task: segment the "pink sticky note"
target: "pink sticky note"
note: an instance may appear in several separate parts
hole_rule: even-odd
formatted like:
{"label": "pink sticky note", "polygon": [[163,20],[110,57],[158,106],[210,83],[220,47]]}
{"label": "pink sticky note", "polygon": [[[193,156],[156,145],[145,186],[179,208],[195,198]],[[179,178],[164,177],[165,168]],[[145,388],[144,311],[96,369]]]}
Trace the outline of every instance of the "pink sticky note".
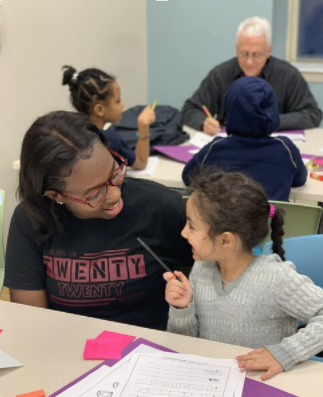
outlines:
{"label": "pink sticky note", "polygon": [[0,335],[3,331],[3,329],[0,329]]}
{"label": "pink sticky note", "polygon": [[123,345],[118,343],[115,341],[107,339],[87,339],[83,355],[84,359],[97,359],[101,360],[106,359],[121,359],[121,352]]}
{"label": "pink sticky note", "polygon": [[134,336],[124,334],[108,331],[103,331],[102,333],[98,335],[95,339],[98,340],[107,339],[114,342],[114,343],[122,345],[122,348],[126,346],[132,342],[136,337]]}

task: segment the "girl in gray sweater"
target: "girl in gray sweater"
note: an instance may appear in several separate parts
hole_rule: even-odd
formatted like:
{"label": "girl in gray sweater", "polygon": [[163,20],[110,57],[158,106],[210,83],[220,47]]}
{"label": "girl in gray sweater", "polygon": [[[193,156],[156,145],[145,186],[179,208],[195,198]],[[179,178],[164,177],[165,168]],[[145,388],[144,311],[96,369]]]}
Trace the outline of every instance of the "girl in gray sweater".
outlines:
{"label": "girl in gray sweater", "polygon": [[[187,203],[187,222],[182,234],[191,245],[195,262],[189,280],[181,272],[165,273],[164,277],[167,282],[166,291],[166,299],[170,305],[168,331],[256,349],[246,355],[237,357],[239,367],[252,370],[264,370],[263,380],[269,379],[276,374],[289,369],[298,362],[303,361],[323,350],[323,290],[314,284],[308,277],[298,274],[293,263],[284,260],[284,251],[282,247],[283,225],[283,212],[269,203],[263,189],[256,183],[240,173],[215,172],[204,168],[191,179],[192,192]],[[274,254],[254,256],[252,248],[261,243],[268,234],[268,217],[271,218],[273,249]],[[298,320],[307,323],[306,327],[297,332]],[[176,280],[176,275],[182,282]]]}

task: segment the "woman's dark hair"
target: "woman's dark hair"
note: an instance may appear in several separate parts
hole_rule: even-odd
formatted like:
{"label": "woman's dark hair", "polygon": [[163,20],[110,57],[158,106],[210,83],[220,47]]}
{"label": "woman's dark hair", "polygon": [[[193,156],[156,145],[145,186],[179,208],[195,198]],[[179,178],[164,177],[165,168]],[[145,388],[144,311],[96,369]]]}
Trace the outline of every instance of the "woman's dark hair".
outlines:
{"label": "woman's dark hair", "polygon": [[[190,186],[193,190],[193,200],[204,222],[209,225],[209,237],[213,239],[215,236],[224,232],[230,232],[239,235],[243,245],[246,250],[250,250],[261,243],[265,239],[269,232],[268,221],[270,206],[266,194],[261,186],[241,173],[232,173],[220,171],[212,166],[203,166],[190,178]],[[284,251],[282,247],[282,238],[284,234],[283,225],[283,210],[275,208],[275,213],[271,221],[271,227],[272,231],[271,235],[273,242],[272,248],[274,253],[276,253],[284,260]]]}
{"label": "woman's dark hair", "polygon": [[18,195],[36,230],[46,238],[50,238],[63,232],[66,221],[66,209],[43,195],[46,190],[64,191],[65,187],[64,178],[71,174],[73,166],[81,159],[90,158],[95,142],[101,142],[105,145],[104,137],[96,127],[90,122],[86,116],[74,112],[56,111],[37,119],[28,130],[23,140],[22,145],[20,164]]}
{"label": "woman's dark hair", "polygon": [[104,101],[113,94],[113,83],[116,81],[115,78],[100,70],[95,68],[87,69],[79,73],[72,66],[62,66],[64,71],[63,76],[62,85],[68,85],[70,90],[70,100],[73,106],[80,112],[87,115],[91,113],[93,106],[100,100]]}

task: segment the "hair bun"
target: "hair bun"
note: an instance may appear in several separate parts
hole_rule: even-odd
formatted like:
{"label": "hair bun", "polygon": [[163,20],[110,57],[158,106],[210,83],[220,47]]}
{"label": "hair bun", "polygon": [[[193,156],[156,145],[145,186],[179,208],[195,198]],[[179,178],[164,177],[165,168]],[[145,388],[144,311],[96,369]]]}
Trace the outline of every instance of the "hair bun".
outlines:
{"label": "hair bun", "polygon": [[61,68],[64,70],[65,70],[63,74],[62,85],[66,85],[70,86],[70,88],[74,87],[77,83],[78,78],[78,74],[75,68],[66,65]]}

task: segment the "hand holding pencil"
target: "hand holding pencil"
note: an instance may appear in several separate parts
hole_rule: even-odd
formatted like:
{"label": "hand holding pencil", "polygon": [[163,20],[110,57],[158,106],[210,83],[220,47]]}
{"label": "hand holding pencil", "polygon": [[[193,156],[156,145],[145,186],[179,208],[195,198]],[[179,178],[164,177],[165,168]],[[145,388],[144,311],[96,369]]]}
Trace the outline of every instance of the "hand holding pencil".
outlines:
{"label": "hand holding pencil", "polygon": [[202,105],[202,108],[207,117],[206,118],[203,123],[203,130],[206,134],[214,136],[215,135],[220,131],[220,123],[213,117],[212,116],[209,110],[206,105]]}
{"label": "hand holding pencil", "polygon": [[166,272],[163,276],[166,282],[165,298],[168,303],[177,308],[183,309],[187,307],[191,303],[193,299],[193,291],[189,281],[183,273],[178,271],[174,271],[174,273],[170,272]]}

